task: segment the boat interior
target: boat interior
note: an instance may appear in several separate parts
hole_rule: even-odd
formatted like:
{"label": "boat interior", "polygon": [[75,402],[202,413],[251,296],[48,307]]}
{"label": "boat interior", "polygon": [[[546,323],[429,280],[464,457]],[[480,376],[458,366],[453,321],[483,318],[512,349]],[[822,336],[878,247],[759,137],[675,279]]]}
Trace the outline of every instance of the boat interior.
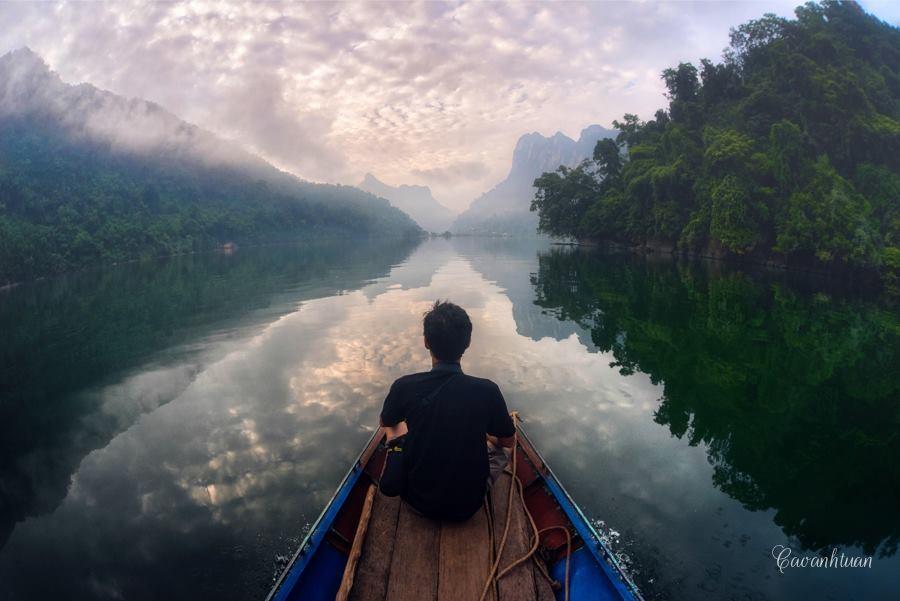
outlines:
{"label": "boat interior", "polygon": [[399,498],[380,494],[377,485],[386,454],[380,432],[375,435],[269,597],[276,600],[351,601],[573,601],[584,599],[639,599],[634,585],[622,577],[615,560],[559,485],[523,433],[519,432],[514,459],[490,489],[482,509],[464,523],[440,523],[421,516]]}

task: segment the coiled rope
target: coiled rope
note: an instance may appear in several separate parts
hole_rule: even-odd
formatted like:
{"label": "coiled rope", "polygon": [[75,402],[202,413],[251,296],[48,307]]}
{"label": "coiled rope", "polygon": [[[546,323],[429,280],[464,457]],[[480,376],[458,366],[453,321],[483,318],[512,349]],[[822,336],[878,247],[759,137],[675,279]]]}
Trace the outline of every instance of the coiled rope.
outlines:
{"label": "coiled rope", "polygon": [[[479,601],[484,601],[488,591],[492,584],[497,587],[500,579],[509,573],[516,567],[531,558],[542,574],[554,588],[558,589],[559,583],[552,579],[547,572],[545,567],[535,555],[540,543],[540,535],[551,530],[560,529],[564,531],[566,538],[566,556],[564,590],[565,601],[569,601],[569,575],[571,548],[571,534],[566,526],[558,525],[552,526],[538,530],[533,517],[525,504],[523,485],[517,477],[517,466],[518,426],[519,418],[517,412],[510,412],[515,427],[514,440],[511,455],[511,478],[507,501],[507,508],[504,529],[495,559],[483,587]],[[517,491],[523,509],[528,518],[532,531],[531,537],[532,541],[529,551],[521,557],[517,559],[498,572],[498,569],[507,540],[511,522],[514,490]],[[494,530],[491,525],[490,531],[491,547],[494,548]],[[493,512],[487,512],[490,517]]]}

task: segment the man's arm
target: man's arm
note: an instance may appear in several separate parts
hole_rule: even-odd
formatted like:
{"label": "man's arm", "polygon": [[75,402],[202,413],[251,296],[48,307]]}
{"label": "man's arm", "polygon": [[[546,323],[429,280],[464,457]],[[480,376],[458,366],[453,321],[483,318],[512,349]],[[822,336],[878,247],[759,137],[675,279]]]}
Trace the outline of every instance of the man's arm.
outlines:
{"label": "man's arm", "polygon": [[488,440],[495,446],[510,448],[514,446],[516,428],[511,416],[508,411],[505,400],[496,384],[493,384],[493,397],[490,411],[488,429]]}
{"label": "man's arm", "polygon": [[403,400],[403,396],[398,389],[396,380],[392,385],[384,403],[380,418],[380,422],[384,430],[388,440],[392,440],[407,433],[408,429],[405,419],[405,408]]}

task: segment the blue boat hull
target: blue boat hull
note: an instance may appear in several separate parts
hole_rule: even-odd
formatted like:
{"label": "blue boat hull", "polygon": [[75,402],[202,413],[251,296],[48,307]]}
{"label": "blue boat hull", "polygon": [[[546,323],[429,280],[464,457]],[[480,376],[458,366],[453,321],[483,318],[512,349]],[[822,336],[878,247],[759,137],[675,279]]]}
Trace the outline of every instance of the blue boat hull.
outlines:
{"label": "blue boat hull", "polygon": [[[383,436],[380,430],[375,434],[343,480],[334,496],[318,519],[267,597],[265,601],[333,601],[339,588],[348,559],[348,553],[360,512],[365,489],[378,479],[384,459],[383,449],[379,446]],[[562,519],[576,542],[569,556],[569,601],[615,600],[620,601],[641,600],[640,593],[606,545],[556,478],[520,427],[519,440],[521,457],[527,458],[532,472],[527,486],[534,492],[526,500],[526,506],[539,523],[542,518],[559,523]],[[550,575],[560,582],[565,582],[566,553],[562,552],[549,568]],[[564,601],[564,589],[556,592],[557,601]]]}

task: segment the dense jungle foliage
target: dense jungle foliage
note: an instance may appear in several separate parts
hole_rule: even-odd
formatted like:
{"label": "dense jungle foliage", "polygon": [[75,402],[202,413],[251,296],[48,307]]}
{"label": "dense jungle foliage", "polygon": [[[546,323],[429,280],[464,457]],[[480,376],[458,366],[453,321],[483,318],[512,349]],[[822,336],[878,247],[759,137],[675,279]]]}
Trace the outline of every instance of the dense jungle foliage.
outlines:
{"label": "dense jungle foliage", "polygon": [[864,12],[857,3],[828,0],[797,7],[794,21],[770,15],[734,28],[721,64],[704,59],[699,68],[686,62],[662,72],[670,105],[646,123],[629,113],[614,126],[621,131],[616,141],[600,140],[591,162],[545,174],[535,181],[536,193],[531,210],[539,212],[539,228],[549,234],[716,256],[750,257],[789,265],[880,269],[889,287],[900,288],[900,30]]}
{"label": "dense jungle foliage", "polygon": [[116,262],[209,249],[230,242],[253,244],[302,239],[330,234],[416,236],[422,232],[410,218],[384,201],[354,188],[301,182],[270,167],[266,178],[257,177],[252,171],[206,165],[199,161],[181,161],[170,157],[115,153],[107,144],[72,138],[60,125],[29,119],[5,119],[0,125],[0,285],[72,269],[99,262]]}

